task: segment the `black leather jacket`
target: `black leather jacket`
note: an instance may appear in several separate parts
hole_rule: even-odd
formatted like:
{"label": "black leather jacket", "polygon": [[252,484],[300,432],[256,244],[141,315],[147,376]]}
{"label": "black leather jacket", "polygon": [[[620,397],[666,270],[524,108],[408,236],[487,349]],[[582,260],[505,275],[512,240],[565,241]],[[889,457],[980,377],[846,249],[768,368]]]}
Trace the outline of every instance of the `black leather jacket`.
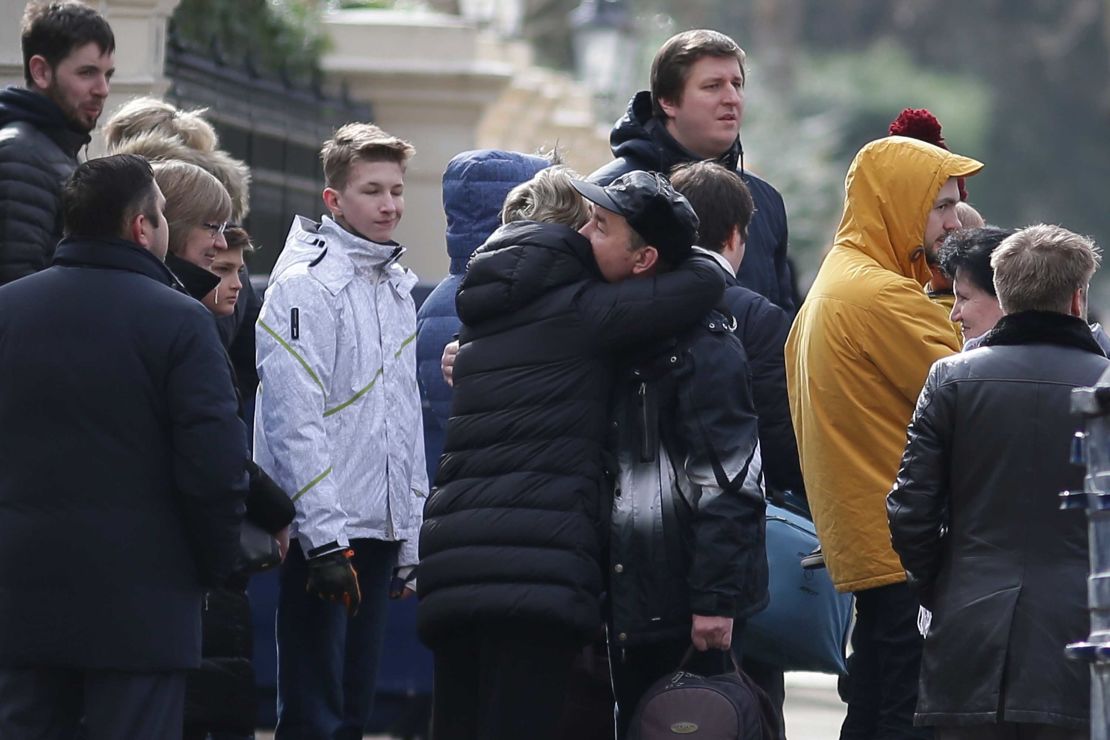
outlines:
{"label": "black leather jacket", "polygon": [[929,374],[910,425],[902,465],[886,503],[894,548],[934,616],[924,647],[917,719],[921,724],[970,725],[1009,721],[1085,727],[1089,712],[1088,667],[1065,658],[1063,646],[1088,635],[1086,606],[1087,530],[1082,512],[1059,510],[1058,492],[1083,486],[1083,469],[1069,463],[1069,444],[1079,422],[1069,414],[1071,389],[1095,384],[1110,365],[1083,321],[1060,314],[1028,312],[1004,317],[979,349],[938,360]]}
{"label": "black leather jacket", "polygon": [[609,579],[613,638],[622,647],[689,635],[691,614],[744,618],[764,607],[768,599],[763,492],[757,417],[752,397],[747,358],[740,342],[733,334],[734,318],[713,311],[695,328],[629,365],[618,383],[615,423],[619,476],[612,511]]}
{"label": "black leather jacket", "polygon": [[0,285],[49,267],[62,232],[61,187],[76,168],[78,150],[90,141],[88,133],[72,128],[57,105],[45,96],[22,88],[8,87],[0,91]]}

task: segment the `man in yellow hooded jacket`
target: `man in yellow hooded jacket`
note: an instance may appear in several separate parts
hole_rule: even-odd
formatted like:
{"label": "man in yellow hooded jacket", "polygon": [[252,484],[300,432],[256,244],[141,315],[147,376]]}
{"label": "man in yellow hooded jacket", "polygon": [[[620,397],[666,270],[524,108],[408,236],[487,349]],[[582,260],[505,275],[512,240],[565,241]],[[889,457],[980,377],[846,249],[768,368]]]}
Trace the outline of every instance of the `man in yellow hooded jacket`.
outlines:
{"label": "man in yellow hooded jacket", "polygon": [[914,406],[932,363],[961,349],[943,308],[929,299],[924,289],[931,276],[925,253],[960,225],[954,209],[959,200],[956,178],[977,174],[983,164],[914,139],[894,136],[870,142],[858,153],[847,174],[845,209],[834,243],[794,323],[786,345],[788,391],[805,485],[829,572],[838,590],[855,592],[857,615],[848,675],[840,687],[848,708],[841,739],[931,737],[931,730],[913,727],[922,640],[915,625],[919,606],[891,544],[884,499],[895,478]]}

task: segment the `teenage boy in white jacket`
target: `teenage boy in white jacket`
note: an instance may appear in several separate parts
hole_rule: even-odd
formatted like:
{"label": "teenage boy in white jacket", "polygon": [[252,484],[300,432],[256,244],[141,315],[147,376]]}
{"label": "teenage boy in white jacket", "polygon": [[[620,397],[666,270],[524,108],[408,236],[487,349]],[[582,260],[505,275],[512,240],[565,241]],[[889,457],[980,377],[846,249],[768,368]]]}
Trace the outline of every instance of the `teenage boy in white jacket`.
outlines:
{"label": "teenage boy in white jacket", "polygon": [[410,292],[418,278],[397,262],[405,250],[391,239],[402,214],[405,165],[414,152],[412,146],[372,125],[358,123],[342,126],[321,150],[326,184],[322,199],[331,215],[319,223],[297,216],[274,269],[257,326],[257,361],[260,380],[255,428],[255,458],[293,498],[296,508],[295,539],[282,570],[277,618],[278,660],[278,739],[361,737],[370,712],[383,634],[387,592],[394,597],[411,595],[415,585],[409,578],[417,561],[417,542],[428,485],[423,451],[420,403],[415,374],[415,308]]}

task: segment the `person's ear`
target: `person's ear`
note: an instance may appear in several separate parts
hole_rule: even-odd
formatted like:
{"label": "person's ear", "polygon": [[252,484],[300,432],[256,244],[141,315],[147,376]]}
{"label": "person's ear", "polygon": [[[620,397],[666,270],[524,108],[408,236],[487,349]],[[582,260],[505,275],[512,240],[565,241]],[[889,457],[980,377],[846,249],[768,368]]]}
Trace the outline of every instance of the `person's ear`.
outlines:
{"label": "person's ear", "polygon": [[658,250],[652,245],[642,247],[636,251],[634,258],[632,271],[633,275],[643,274],[649,271],[657,265],[659,258]]}
{"label": "person's ear", "polygon": [[1085,290],[1081,288],[1075,291],[1071,296],[1070,315],[1079,318],[1085,318],[1086,311]]}
{"label": "person's ear", "polygon": [[32,81],[35,87],[42,90],[48,89],[52,83],[54,78],[54,70],[45,57],[41,55],[33,55],[29,60],[28,65]]}
{"label": "person's ear", "polygon": [[147,221],[146,217],[141,213],[136,213],[130,219],[128,223],[127,232],[129,240],[146,248],[150,245],[150,240],[146,233],[145,225]]}
{"label": "person's ear", "polygon": [[339,192],[335,189],[331,187],[327,187],[322,191],[322,196],[324,203],[330,214],[334,217],[338,217],[342,215],[342,211],[339,202]]}
{"label": "person's ear", "polygon": [[668,119],[675,117],[680,106],[680,101],[673,101],[662,98],[658,98],[657,101],[660,107]]}

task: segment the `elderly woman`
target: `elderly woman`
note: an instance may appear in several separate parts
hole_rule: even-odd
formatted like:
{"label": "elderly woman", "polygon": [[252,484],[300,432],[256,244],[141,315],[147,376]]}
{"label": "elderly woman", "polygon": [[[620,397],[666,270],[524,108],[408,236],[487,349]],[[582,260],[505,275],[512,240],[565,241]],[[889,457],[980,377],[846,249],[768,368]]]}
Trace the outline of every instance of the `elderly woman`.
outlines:
{"label": "elderly woman", "polygon": [[[155,162],[155,178],[166,199],[165,216],[169,226],[169,250],[165,263],[176,274],[189,294],[202,301],[217,318],[233,314],[242,282],[243,251],[252,248],[246,230],[226,225],[233,204],[225,188],[215,177],[197,165],[181,161]],[[242,572],[223,587],[207,593],[204,620],[204,651],[200,670],[192,673],[187,684],[185,738],[204,738],[210,733],[221,738],[251,738],[256,711],[251,646],[250,612],[245,588],[248,574]],[[288,545],[288,526],[295,514],[290,498],[251,463],[251,488],[247,501],[246,521],[268,532],[281,543],[282,556]]]}

